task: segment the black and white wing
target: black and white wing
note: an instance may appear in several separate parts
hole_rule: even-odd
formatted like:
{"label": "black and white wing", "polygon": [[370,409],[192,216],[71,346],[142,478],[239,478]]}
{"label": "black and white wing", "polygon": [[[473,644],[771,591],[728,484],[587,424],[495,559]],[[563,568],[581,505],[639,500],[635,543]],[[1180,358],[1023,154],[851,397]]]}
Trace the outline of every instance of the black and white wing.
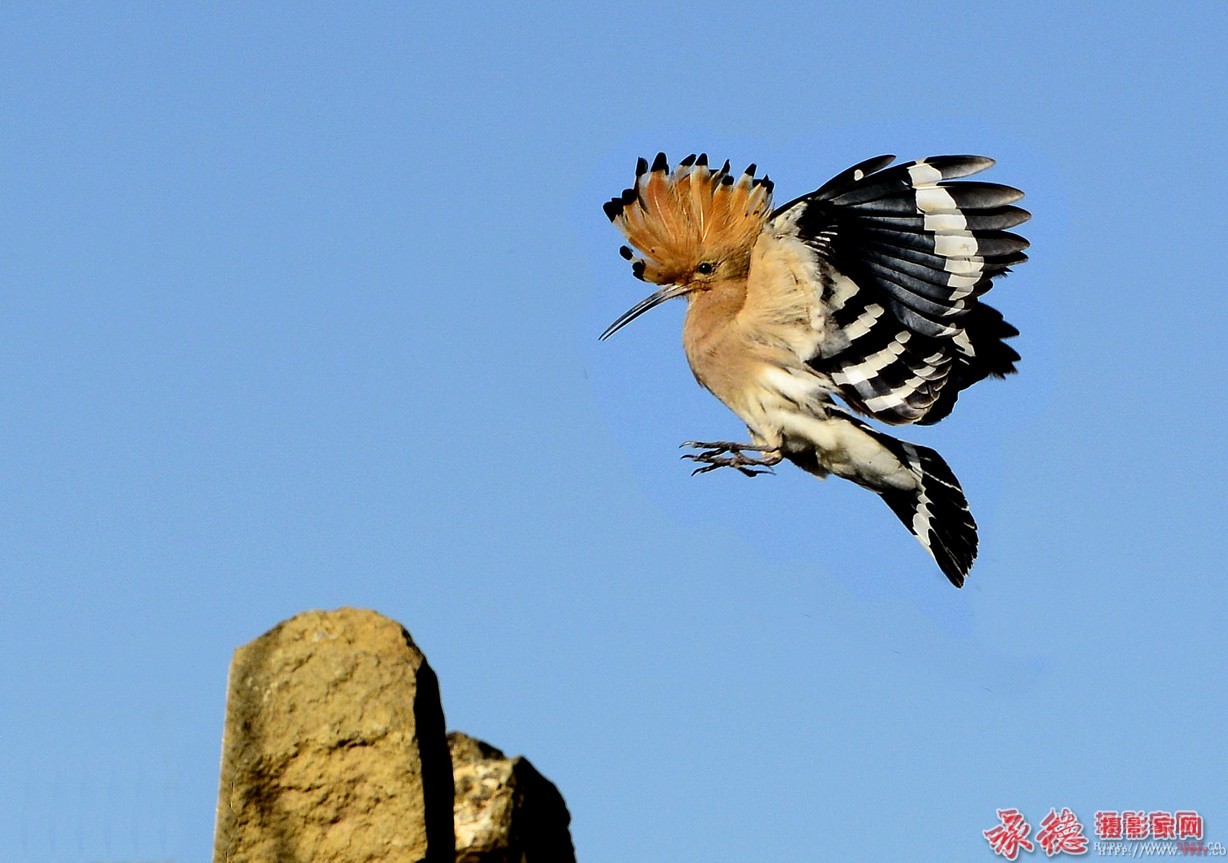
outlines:
{"label": "black and white wing", "polygon": [[952,180],[980,172],[994,164],[990,158],[971,156],[938,156],[890,167],[893,156],[882,156],[851,167],[814,192],[775,210],[765,230],[780,239],[800,242],[817,257],[822,330],[810,366],[830,377],[850,406],[889,424],[933,423],[948,415],[960,391],[988,376],[1001,377],[1014,371],[1018,354],[1004,341],[1018,333],[998,312],[979,301],[998,277],[1026,259],[1027,240],[1005,230],[1025,222],[1031,214],[1012,204],[1024,196],[1017,189],[990,183]]}

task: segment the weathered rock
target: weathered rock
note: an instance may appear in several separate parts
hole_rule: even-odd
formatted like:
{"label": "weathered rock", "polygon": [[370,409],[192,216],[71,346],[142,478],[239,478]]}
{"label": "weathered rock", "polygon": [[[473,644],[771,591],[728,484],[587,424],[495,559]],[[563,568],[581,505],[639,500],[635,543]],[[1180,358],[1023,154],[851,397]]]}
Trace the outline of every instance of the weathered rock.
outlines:
{"label": "weathered rock", "polygon": [[301,613],[236,651],[230,673],[213,863],[409,863],[453,861],[453,781],[437,678],[402,626],[372,611],[346,609]]}
{"label": "weathered rock", "polygon": [[574,863],[575,857],[569,830],[570,817],[565,802],[555,786],[545,778],[524,757],[508,758],[496,748],[459,732],[450,732],[448,736],[455,782],[456,863]]}

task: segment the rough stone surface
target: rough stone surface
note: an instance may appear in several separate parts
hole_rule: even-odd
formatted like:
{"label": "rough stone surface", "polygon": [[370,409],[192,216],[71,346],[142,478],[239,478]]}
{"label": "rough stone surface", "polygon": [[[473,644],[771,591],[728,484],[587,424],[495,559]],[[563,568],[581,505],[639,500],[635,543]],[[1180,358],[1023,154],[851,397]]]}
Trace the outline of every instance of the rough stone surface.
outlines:
{"label": "rough stone surface", "polygon": [[569,831],[570,817],[563,799],[555,786],[545,778],[524,757],[508,758],[496,748],[459,732],[448,734],[455,782],[455,805],[456,863],[574,863],[575,857]]}
{"label": "rough stone surface", "polygon": [[402,626],[369,610],[344,609],[301,613],[236,651],[230,673],[213,863],[368,863],[453,861],[453,781],[437,678]]}

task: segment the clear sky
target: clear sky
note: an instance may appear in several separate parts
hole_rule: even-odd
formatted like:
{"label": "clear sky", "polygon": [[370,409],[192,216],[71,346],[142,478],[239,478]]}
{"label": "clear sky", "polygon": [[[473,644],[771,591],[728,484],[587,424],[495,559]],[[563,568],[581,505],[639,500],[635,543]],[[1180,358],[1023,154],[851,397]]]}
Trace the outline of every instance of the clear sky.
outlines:
{"label": "clear sky", "polygon": [[[994,860],[981,832],[1014,806],[1036,827],[1050,807],[1071,807],[1090,833],[1095,810],[1199,810],[1208,840],[1228,843],[1224,425],[1228,128],[1223,4],[999,4],[979,3],[767,7],[478,3],[435,14],[428,5],[6,4],[0,24],[0,861],[202,861],[210,855],[227,668],[232,650],[302,609],[370,606],[404,623],[439,673],[448,724],[531,759],[566,795],[582,861]],[[681,302],[654,311],[603,344],[596,335],[642,295],[601,207],[656,150],[760,164],[784,202],[873,154],[985,153],[999,162],[985,178],[1026,189],[1032,260],[995,289],[993,301],[1020,330],[1021,374],[973,388],[943,425],[900,432],[943,453],[962,480],[982,530],[982,553],[965,590],[955,591],[883,504],[859,488],[782,469],[777,477],[689,476],[679,442],[745,434],[737,419],[693,383],[680,349]]]}

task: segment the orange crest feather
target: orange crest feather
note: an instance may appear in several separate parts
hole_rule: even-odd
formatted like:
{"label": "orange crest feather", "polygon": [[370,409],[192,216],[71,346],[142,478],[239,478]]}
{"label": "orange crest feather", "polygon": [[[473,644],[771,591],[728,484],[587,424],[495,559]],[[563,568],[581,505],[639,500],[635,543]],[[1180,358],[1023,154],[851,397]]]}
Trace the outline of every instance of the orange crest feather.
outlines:
{"label": "orange crest feather", "polygon": [[645,159],[638,160],[635,185],[605,204],[605,212],[643,257],[638,257],[625,245],[620,251],[632,264],[636,277],[658,284],[681,283],[690,278],[699,262],[749,258],[751,249],[770,213],[772,184],[769,178],[755,179],[753,164],[736,180],[730,172],[728,162],[718,171],[709,170],[706,155],[686,157],[671,173],[664,153],[658,154],[650,169]]}

